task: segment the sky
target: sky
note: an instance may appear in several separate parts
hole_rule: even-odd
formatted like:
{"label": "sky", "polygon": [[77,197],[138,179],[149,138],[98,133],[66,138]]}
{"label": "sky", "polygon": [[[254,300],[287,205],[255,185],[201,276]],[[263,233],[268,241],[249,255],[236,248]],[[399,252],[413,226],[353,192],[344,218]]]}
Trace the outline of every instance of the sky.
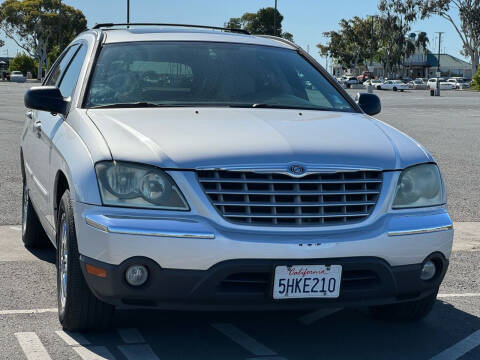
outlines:
{"label": "sky", "polygon": [[[316,44],[327,40],[322,36],[324,32],[338,29],[338,22],[343,18],[350,18],[354,16],[364,17],[368,15],[378,14],[377,6],[378,0],[278,0],[278,9],[284,17],[283,24],[283,31],[288,31],[294,35],[294,41],[306,50],[324,65],[326,60],[318,55]],[[246,12],[254,12],[263,7],[274,6],[274,0],[130,0],[130,16],[131,22],[148,22],[185,23],[201,25],[223,26],[224,22],[233,17],[239,17]],[[126,0],[64,0],[65,3],[83,11],[90,26],[103,22],[126,22]],[[441,31],[445,32],[442,36],[441,53],[445,52],[465,60],[460,53],[462,47],[460,39],[452,25],[441,17],[435,16],[426,20],[419,21],[411,26],[413,32],[423,31],[427,32],[430,42],[430,49],[437,53],[438,47],[437,36],[435,32]],[[5,38],[5,34],[0,32],[0,38],[5,40],[6,45],[0,49],[0,56],[14,56],[20,49],[10,40]]]}

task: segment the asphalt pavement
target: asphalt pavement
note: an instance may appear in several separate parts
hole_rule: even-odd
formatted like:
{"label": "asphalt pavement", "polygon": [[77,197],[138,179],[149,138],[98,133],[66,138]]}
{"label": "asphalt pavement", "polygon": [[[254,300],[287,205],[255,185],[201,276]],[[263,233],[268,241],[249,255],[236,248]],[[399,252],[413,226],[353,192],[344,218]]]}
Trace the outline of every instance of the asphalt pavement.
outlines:
{"label": "asphalt pavement", "polygon": [[221,313],[123,310],[116,313],[112,330],[104,333],[68,334],[62,332],[56,315],[55,254],[53,248],[30,252],[23,247],[20,237],[20,215],[21,181],[18,160],[19,140],[24,118],[23,93],[30,84],[7,84],[0,82],[0,226],[0,256],[0,359],[50,360],[55,359],[116,359],[120,360],[195,359],[251,359],[275,360],[366,359],[411,360],[422,359],[445,360],[457,359],[468,360],[480,359],[480,240],[479,209],[480,193],[477,180],[480,176],[479,150],[480,120],[480,94],[459,91],[443,92],[441,98],[432,98],[424,91],[411,91],[403,93],[377,92],[382,100],[383,110],[378,118],[398,128],[422,142],[434,154],[442,169],[449,194],[450,210],[456,223],[455,246],[449,269],[436,304],[431,314],[419,323],[391,323],[372,319],[364,309],[338,309],[307,312]]}

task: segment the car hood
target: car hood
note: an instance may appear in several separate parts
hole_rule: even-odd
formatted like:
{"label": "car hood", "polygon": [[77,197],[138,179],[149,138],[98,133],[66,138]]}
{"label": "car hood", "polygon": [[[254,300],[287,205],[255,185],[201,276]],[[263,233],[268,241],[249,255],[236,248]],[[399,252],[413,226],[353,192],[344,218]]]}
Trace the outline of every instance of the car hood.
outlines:
{"label": "car hood", "polygon": [[197,168],[262,167],[298,163],[316,166],[390,170],[403,168],[414,164],[433,160],[423,147],[406,135],[382,122],[363,114],[357,113],[271,109],[198,108],[138,108],[134,109],[91,109],[86,112],[104,137],[110,149],[113,159],[151,164],[167,168],[193,169]]}

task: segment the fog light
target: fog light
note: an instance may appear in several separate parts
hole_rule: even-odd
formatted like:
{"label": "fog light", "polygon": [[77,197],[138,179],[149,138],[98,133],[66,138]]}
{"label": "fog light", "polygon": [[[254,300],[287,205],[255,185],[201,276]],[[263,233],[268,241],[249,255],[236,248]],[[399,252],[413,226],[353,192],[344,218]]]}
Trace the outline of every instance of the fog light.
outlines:
{"label": "fog light", "polygon": [[148,271],[146,267],[142,265],[132,265],[126,270],[125,274],[126,282],[132,286],[140,286],[144,284],[147,280],[148,278]]}
{"label": "fog light", "polygon": [[436,267],[434,263],[430,260],[428,260],[422,267],[420,276],[421,280],[429,280],[433,278],[435,276],[436,272]]}

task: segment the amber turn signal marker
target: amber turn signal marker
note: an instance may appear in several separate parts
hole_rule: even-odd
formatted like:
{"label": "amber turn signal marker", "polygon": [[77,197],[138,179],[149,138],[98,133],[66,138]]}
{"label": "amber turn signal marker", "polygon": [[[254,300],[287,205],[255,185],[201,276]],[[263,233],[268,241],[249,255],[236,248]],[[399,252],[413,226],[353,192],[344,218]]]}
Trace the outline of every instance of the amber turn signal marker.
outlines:
{"label": "amber turn signal marker", "polygon": [[106,278],[107,276],[106,270],[89,264],[86,264],[86,269],[88,273],[102,278]]}

